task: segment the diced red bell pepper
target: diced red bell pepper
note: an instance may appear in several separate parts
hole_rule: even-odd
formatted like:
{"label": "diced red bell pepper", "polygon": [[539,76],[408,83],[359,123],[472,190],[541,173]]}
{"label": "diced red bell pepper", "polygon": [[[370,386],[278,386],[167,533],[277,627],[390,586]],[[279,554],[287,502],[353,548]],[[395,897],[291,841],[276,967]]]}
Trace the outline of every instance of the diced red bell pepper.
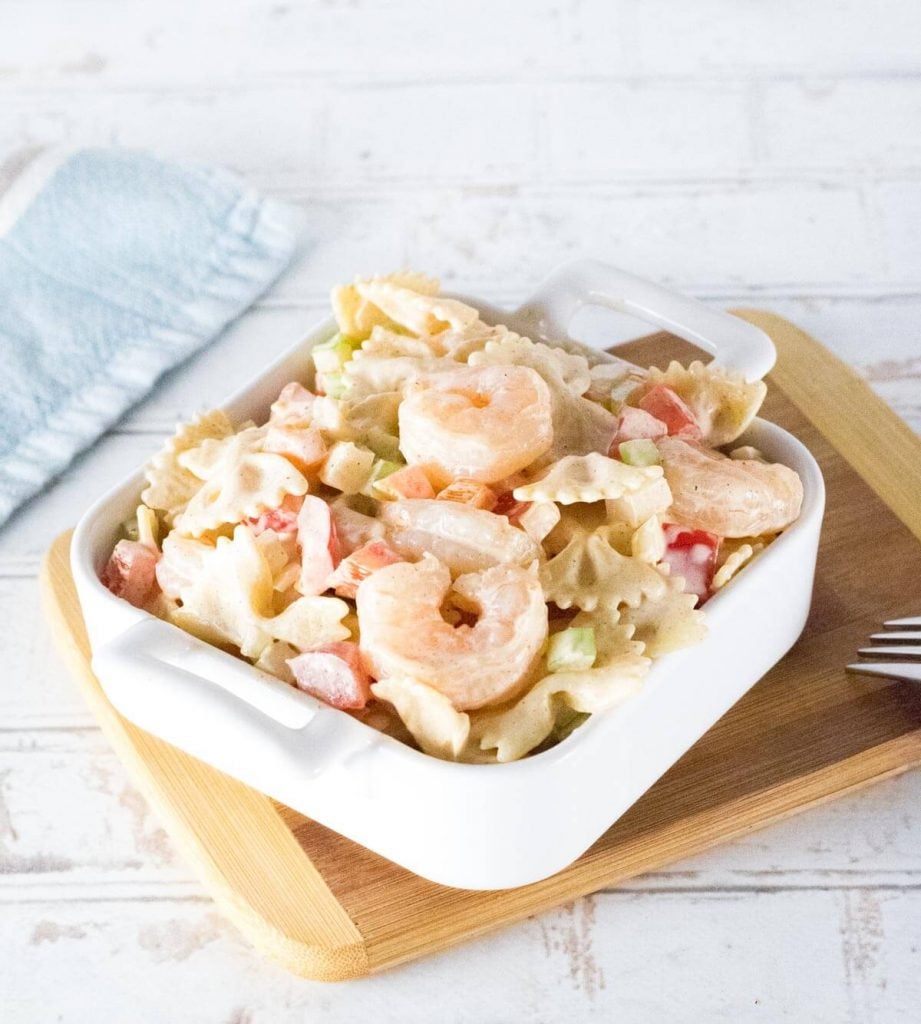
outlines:
{"label": "diced red bell pepper", "polygon": [[320,646],[288,660],[288,664],[294,675],[296,686],[303,691],[336,708],[350,710],[363,708],[371,697],[371,678],[362,665],[357,644],[349,641],[341,641]]}
{"label": "diced red bell pepper", "polygon": [[639,408],[665,424],[669,436],[676,436],[686,440],[694,440],[702,437],[702,432],[692,411],[674,390],[665,385],[660,384],[655,386],[639,400]]}
{"label": "diced red bell pepper", "polygon": [[323,593],[327,588],[327,579],[340,562],[340,552],[338,540],[328,504],[320,498],[312,495],[306,495],[297,518],[298,545],[301,553],[301,573],[296,588],[304,596],[315,596]]}
{"label": "diced red bell pepper", "polygon": [[664,422],[644,409],[630,406],[624,406],[619,415],[617,431],[609,452],[609,457],[619,458],[619,444],[631,440],[646,439],[655,440],[665,436],[670,432]]}
{"label": "diced red bell pepper", "polygon": [[532,502],[524,502],[516,500],[512,491],[508,491],[499,495],[492,510],[494,514],[507,517],[512,525],[520,525],[520,517],[531,506]]}
{"label": "diced red bell pepper", "polygon": [[397,499],[431,499],[435,497],[435,492],[430,479],[421,465],[408,465],[380,479],[376,484],[377,489],[387,495]]}
{"label": "diced red bell pepper", "polygon": [[663,559],[670,567],[672,576],[680,576],[685,580],[685,592],[697,594],[701,605],[710,594],[720,540],[718,536],[702,530],[697,530],[673,524],[664,524],[663,528],[666,544],[666,549]]}
{"label": "diced red bell pepper", "polygon": [[303,496],[287,495],[279,507],[265,511],[258,516],[250,518],[247,522],[254,535],[258,536],[266,530],[270,529],[281,535],[293,535],[297,533],[298,527],[298,515],[303,503]]}
{"label": "diced red bell pepper", "polygon": [[343,559],[327,580],[327,587],[333,589],[338,596],[355,599],[360,584],[373,573],[387,566],[404,560],[384,540],[374,540],[353,551],[349,556]]}
{"label": "diced red bell pepper", "polygon": [[118,541],[101,575],[101,581],[112,593],[139,608],[143,608],[154,595],[157,589],[156,568],[159,554],[155,549],[137,541],[123,539]]}

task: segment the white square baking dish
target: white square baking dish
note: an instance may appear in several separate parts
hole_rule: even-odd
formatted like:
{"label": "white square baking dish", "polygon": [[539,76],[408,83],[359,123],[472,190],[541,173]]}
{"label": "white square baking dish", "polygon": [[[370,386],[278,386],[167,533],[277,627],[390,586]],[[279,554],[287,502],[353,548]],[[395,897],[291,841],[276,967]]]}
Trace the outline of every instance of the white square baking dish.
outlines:
{"label": "white square baking dish", "polygon": [[[606,713],[595,715],[556,747],[514,763],[489,765],[450,763],[420,753],[112,595],[98,580],[122,523],[136,508],[144,482],[140,470],[95,503],[79,522],[72,544],[72,568],[92,647],[94,671],[115,708],[139,726],[416,873],[443,885],[476,889],[510,888],[534,882],[561,870],[583,853],[795,643],[809,611],[824,500],[824,482],[814,458],[791,434],[757,419],[739,443],[752,444],[799,472],[805,489],[801,518],[706,606],[709,635],[701,644],[657,660],[640,691]],[[754,326],[594,261],[570,264],[553,273],[529,303],[510,314],[468,298],[487,318],[535,338],[565,339],[572,316],[584,304],[598,304],[635,315],[711,351],[720,363],[753,377],[765,375],[775,361],[772,342]],[[273,398],[290,379],[311,379],[310,349],[336,330],[331,320],[320,325],[223,406],[232,419],[264,421]]]}

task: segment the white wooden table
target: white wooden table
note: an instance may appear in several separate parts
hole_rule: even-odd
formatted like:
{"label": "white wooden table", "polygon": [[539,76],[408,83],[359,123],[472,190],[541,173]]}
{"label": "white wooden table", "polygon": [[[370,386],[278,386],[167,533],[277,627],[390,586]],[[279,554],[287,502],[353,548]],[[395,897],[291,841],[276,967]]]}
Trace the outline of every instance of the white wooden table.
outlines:
{"label": "white wooden table", "polygon": [[89,499],[156,448],[177,419],[229,392],[315,318],[330,284],[354,275],[408,264],[440,274],[450,287],[513,302],[555,263],[578,254],[594,254],[722,305],[762,305],[788,315],[860,368],[909,423],[921,427],[921,10],[913,0],[748,4],[717,0],[575,0],[376,4],[365,0],[117,3],[112,0],[3,0],[0,4],[0,153],[26,143],[126,144],[228,164],[304,209],[308,243],[297,268],[207,352],[180,370],[0,534],[0,621],[4,622],[0,702],[0,1017],[5,1021],[181,1022],[392,1021],[743,1021],[878,1022],[921,1020],[921,774],[911,774],[702,856],[440,956],[373,979],[334,986],[298,980],[265,963],[220,919],[104,743],[53,653],[38,610],[37,560],[53,535],[74,521]]}

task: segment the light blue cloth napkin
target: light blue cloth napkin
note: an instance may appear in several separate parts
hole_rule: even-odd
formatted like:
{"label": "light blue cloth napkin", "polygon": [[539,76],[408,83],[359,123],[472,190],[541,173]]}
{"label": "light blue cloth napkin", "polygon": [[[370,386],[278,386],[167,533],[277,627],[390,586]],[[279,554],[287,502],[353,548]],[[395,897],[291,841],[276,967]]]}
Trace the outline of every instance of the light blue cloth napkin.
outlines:
{"label": "light blue cloth napkin", "polygon": [[286,207],[256,194],[234,175],[221,170],[168,163],[143,153],[113,150],[85,150],[65,154],[46,152],[27,165],[0,198],[0,524],[147,393],[161,374],[212,339],[262,293],[287,264],[295,248],[294,214]]}

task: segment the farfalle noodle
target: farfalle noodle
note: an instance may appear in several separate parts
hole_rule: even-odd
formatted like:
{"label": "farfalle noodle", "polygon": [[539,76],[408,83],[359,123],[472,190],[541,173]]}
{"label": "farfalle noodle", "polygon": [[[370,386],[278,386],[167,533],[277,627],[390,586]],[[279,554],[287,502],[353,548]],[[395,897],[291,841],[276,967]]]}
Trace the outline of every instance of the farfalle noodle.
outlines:
{"label": "farfalle noodle", "polygon": [[467,743],[470,730],[470,718],[467,713],[456,710],[448,698],[433,688],[410,678],[393,676],[372,684],[371,690],[374,696],[393,705],[413,737],[424,752],[443,759],[457,759]]}
{"label": "farfalle noodle", "polygon": [[200,536],[227,524],[233,524],[258,515],[264,510],[278,507],[287,495],[301,496],[307,492],[309,485],[305,476],[284,456],[259,450],[265,434],[264,428],[250,428],[221,441],[210,441],[179,455],[179,464],[203,481],[175,522],[175,530],[186,536]]}
{"label": "farfalle noodle", "polygon": [[591,534],[575,536],[560,553],[539,568],[539,576],[546,599],[564,609],[574,606],[589,612],[599,607],[614,608],[621,604],[635,606],[645,599],[656,598],[664,593],[665,581],[657,570],[641,560],[621,554],[611,542],[610,527],[600,527]]}
{"label": "farfalle noodle", "polygon": [[764,549],[765,541],[755,538],[734,541],[726,539],[721,546],[720,558],[712,585],[713,591],[718,591],[728,584],[737,573]]}
{"label": "farfalle noodle", "polygon": [[514,488],[514,497],[520,501],[551,501],[566,505],[577,503],[590,503],[604,499],[615,499],[640,490],[663,476],[662,467],[657,465],[642,467],[630,466],[594,451],[582,456],[567,456],[551,465],[537,481]]}
{"label": "farfalle noodle", "polygon": [[370,278],[356,278],[353,284],[338,286],[331,291],[331,302],[339,329],[345,335],[359,339],[367,338],[375,326],[395,327],[386,314],[361,294],[358,287],[374,282],[394,284],[424,295],[437,295],[440,287],[438,280],[413,271],[401,271],[382,276]]}
{"label": "farfalle noodle", "polygon": [[174,435],[151,460],[145,472],[147,486],[141,494],[142,501],[150,508],[164,512],[168,523],[184,510],[190,500],[201,485],[201,479],[180,463],[179,458],[182,454],[201,445],[204,441],[224,439],[234,433],[234,428],[226,415],[220,409],[198,415],[186,424],[179,426]]}
{"label": "farfalle noodle", "polygon": [[393,280],[371,279],[357,281],[354,288],[366,302],[380,310],[394,323],[418,335],[435,334],[449,329],[460,331],[478,321],[479,317],[477,310],[459,301],[421,292]]}
{"label": "farfalle noodle", "polygon": [[281,640],[300,650],[307,650],[320,644],[347,639],[350,631],[341,624],[349,609],[345,602],[335,597],[300,597],[279,614],[274,614],[273,601],[274,588],[271,567],[252,534],[245,526],[236,526],[232,540],[221,536],[209,552],[204,553],[194,580],[178,587],[182,606],[173,614],[173,621],[195,635],[210,642],[238,647],[244,656],[257,659],[272,640]]}
{"label": "farfalle noodle", "polygon": [[656,658],[696,643],[703,639],[707,632],[704,613],[695,607],[697,600],[696,595],[683,592],[683,581],[679,578],[663,577],[664,587],[653,596],[646,597],[635,606],[621,608],[620,623],[635,627],[634,637],[645,645],[645,652],[649,657]]}
{"label": "farfalle noodle", "polygon": [[647,377],[649,386],[664,384],[673,390],[691,409],[700,427],[705,441],[714,448],[734,441],[746,430],[762,405],[766,394],[766,385],[760,380],[749,382],[742,375],[731,373],[722,368],[695,361],[685,367],[673,360],[666,370],[650,369]]}

